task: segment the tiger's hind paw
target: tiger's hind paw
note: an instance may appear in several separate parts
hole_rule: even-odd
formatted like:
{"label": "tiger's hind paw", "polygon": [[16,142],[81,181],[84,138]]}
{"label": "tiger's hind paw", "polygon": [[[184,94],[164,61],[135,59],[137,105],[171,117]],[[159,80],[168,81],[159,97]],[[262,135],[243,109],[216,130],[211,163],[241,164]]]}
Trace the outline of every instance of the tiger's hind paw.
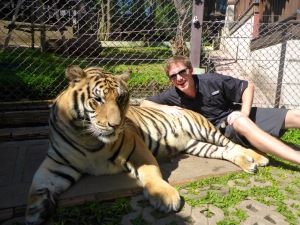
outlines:
{"label": "tiger's hind paw", "polygon": [[177,211],[180,209],[181,205],[181,199],[179,194],[177,190],[165,181],[160,181],[162,182],[155,182],[154,184],[148,185],[145,187],[144,191],[144,195],[146,199],[149,199],[150,204],[156,209],[162,212],[167,213],[173,211]]}
{"label": "tiger's hind paw", "polygon": [[257,150],[253,150],[248,148],[243,148],[242,151],[247,155],[253,158],[253,159],[258,165],[259,166],[264,166],[268,165],[269,161],[268,157],[266,156],[268,155],[262,152]]}
{"label": "tiger's hind paw", "polygon": [[252,157],[243,154],[236,157],[234,163],[242,168],[245,172],[249,173],[253,173],[257,172],[258,168],[258,164],[256,163]]}
{"label": "tiger's hind paw", "polygon": [[264,167],[262,166],[267,166],[269,164],[269,160],[266,154],[257,154],[257,156],[255,157],[253,157],[255,161],[258,165],[259,166]]}

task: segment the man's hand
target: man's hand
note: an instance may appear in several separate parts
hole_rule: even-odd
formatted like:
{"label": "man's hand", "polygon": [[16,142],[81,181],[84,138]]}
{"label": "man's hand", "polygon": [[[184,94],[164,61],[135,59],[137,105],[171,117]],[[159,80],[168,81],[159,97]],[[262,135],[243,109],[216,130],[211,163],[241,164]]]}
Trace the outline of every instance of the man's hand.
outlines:
{"label": "man's hand", "polygon": [[183,115],[183,114],[182,110],[185,109],[177,106],[173,106],[163,105],[161,108],[162,111],[167,114],[173,117],[178,118],[182,117]]}
{"label": "man's hand", "polygon": [[227,119],[227,123],[230,125],[233,125],[234,121],[239,117],[241,116],[245,116],[242,112],[238,111],[233,111],[232,113],[228,115]]}

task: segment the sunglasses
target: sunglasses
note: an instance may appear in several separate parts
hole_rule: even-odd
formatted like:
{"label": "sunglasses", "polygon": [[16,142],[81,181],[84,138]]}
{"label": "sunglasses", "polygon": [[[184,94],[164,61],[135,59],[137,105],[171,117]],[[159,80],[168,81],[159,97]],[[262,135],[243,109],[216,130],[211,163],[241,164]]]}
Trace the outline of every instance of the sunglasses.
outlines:
{"label": "sunglasses", "polygon": [[185,75],[186,75],[187,68],[181,70],[177,73],[169,75],[169,79],[171,80],[175,80],[177,77],[177,75],[180,75],[181,77]]}

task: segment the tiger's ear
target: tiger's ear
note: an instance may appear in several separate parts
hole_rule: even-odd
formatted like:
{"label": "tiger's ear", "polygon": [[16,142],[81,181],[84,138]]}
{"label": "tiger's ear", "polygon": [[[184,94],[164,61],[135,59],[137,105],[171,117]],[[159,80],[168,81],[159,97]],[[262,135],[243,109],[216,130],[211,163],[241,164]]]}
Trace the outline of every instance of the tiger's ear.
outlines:
{"label": "tiger's ear", "polygon": [[127,82],[129,79],[132,73],[131,69],[130,71],[128,71],[118,76],[120,78],[124,81]]}
{"label": "tiger's ear", "polygon": [[73,66],[68,66],[65,72],[67,78],[72,82],[76,82],[87,76],[85,72],[80,67],[76,65],[71,65]]}

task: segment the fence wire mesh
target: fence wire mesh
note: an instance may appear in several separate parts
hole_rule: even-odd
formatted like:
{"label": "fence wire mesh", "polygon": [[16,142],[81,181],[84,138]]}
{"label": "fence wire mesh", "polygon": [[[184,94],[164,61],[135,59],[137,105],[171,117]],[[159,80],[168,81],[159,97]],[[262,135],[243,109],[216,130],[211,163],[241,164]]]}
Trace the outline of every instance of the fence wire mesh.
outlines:
{"label": "fence wire mesh", "polygon": [[[164,73],[163,68],[166,59],[175,54],[186,53],[182,48],[190,46],[192,10],[191,1],[182,1],[184,5],[177,5],[172,1],[103,1],[75,0],[67,1],[47,0],[16,0],[14,1],[4,1],[0,9],[1,20],[0,25],[0,102],[47,100],[54,99],[57,94],[67,86],[67,81],[64,76],[64,71],[68,65],[79,65],[83,68],[90,66],[99,66],[117,74],[130,70],[134,71],[129,83],[132,99],[140,100],[150,95],[156,94],[169,87],[170,83]],[[300,45],[299,40],[300,24],[293,22],[289,22],[278,24],[259,24],[252,18],[242,22],[233,22],[228,14],[224,21],[202,21],[202,32],[201,66],[208,72],[213,71],[253,81],[256,87],[254,105],[266,107],[278,107],[297,108],[300,104],[300,88],[299,63]]]}
{"label": "fence wire mesh", "polygon": [[[170,48],[170,40],[175,40],[178,23],[177,11],[172,2],[156,1],[152,5],[146,0],[142,5],[135,1],[116,1],[110,5],[104,1],[41,1],[20,0],[13,2],[8,1],[1,10],[0,42],[2,46],[1,56],[1,76],[0,101],[41,100],[52,99],[68,84],[63,75],[67,65],[76,64],[84,67],[97,65],[115,73],[120,73],[130,69],[134,71],[129,85],[133,98],[140,98],[160,91],[169,85],[167,80],[163,73],[164,60],[172,55]],[[191,8],[188,4],[180,6],[185,9],[184,18],[191,17]],[[190,27],[180,28],[185,30],[187,40],[190,40]]]}

